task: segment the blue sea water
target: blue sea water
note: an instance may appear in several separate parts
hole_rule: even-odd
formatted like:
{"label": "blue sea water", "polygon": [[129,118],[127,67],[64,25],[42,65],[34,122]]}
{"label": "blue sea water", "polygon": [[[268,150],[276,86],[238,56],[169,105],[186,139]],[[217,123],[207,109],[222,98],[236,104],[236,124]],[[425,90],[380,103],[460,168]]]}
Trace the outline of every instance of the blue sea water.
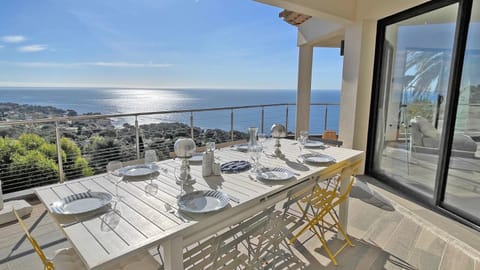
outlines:
{"label": "blue sea water", "polygon": [[[76,111],[80,114],[91,112],[98,112],[104,114],[147,112],[211,108],[220,107],[254,105],[285,103],[296,103],[296,90],[208,89],[130,89],[108,88],[5,88],[0,88],[0,102],[8,102],[47,106],[52,106],[63,109],[71,109]],[[230,129],[230,109],[211,112],[200,112],[194,113],[194,125],[204,128],[213,128]],[[237,110],[234,111],[234,129],[239,130],[245,130],[251,126],[261,127],[261,108]],[[190,123],[190,113],[178,113],[176,114],[162,114],[143,116],[138,117],[140,124],[159,122],[179,122]],[[311,103],[340,103],[340,90],[312,90]],[[265,127],[266,131],[274,123],[286,123],[286,106],[279,107],[265,108]],[[310,133],[321,133],[324,128],[325,106],[312,106],[311,111]],[[327,129],[338,130],[339,106],[328,106],[328,114]],[[288,106],[288,130],[295,130],[295,106]],[[115,125],[121,125],[126,122],[133,123],[134,117],[113,118]]]}

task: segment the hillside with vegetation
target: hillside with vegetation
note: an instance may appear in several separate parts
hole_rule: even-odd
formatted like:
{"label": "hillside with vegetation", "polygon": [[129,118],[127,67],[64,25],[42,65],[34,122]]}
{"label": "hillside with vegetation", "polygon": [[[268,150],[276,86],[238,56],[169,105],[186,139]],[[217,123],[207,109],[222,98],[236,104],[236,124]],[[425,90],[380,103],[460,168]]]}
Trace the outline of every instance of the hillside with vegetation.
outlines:
{"label": "hillside with vegetation", "polygon": [[[5,193],[11,192],[42,185],[58,182],[60,174],[56,142],[55,123],[51,122],[25,125],[1,125],[13,121],[50,118],[54,117],[77,116],[77,112],[70,110],[64,110],[48,106],[21,105],[13,103],[0,103],[0,169],[0,179]],[[136,133],[135,126],[128,123],[118,126],[114,125],[112,119],[103,118],[101,119],[59,121],[62,166],[64,179],[69,180],[105,172],[106,165],[109,161],[116,160],[126,161],[136,159]],[[141,157],[146,149],[155,149],[160,160],[169,158],[169,154],[173,151],[173,146],[178,137],[191,137],[191,126],[175,122],[173,123],[152,123],[139,126],[139,145]],[[193,130],[196,146],[204,146],[206,142],[213,141],[219,143],[231,140],[231,135],[229,131],[217,129],[204,129],[194,126]],[[244,132],[234,131],[234,139],[244,139],[248,136]]]}

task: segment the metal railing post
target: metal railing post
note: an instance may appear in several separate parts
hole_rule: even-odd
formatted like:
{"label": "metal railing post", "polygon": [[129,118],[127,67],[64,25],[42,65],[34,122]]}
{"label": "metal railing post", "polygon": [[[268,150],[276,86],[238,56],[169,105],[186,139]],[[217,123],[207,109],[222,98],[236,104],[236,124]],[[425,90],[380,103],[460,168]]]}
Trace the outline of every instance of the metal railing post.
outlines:
{"label": "metal railing post", "polygon": [[190,115],[190,124],[191,138],[194,139],[194,123],[193,112],[191,112]]}
{"label": "metal railing post", "polygon": [[55,121],[55,125],[56,143],[57,153],[58,163],[59,175],[59,179],[60,183],[63,183],[64,181],[63,162],[62,157],[62,153],[60,135],[60,129],[59,131],[58,121]]}
{"label": "metal railing post", "polygon": [[140,159],[140,143],[139,138],[140,140],[140,135],[138,123],[138,117],[139,116],[135,115],[135,124],[136,140],[136,151],[137,159]]}
{"label": "metal railing post", "polygon": [[328,105],[325,105],[324,121],[324,130],[327,130],[328,116]]}
{"label": "metal railing post", "polygon": [[289,109],[287,104],[286,109],[286,113],[285,126],[288,134],[288,123]]}
{"label": "metal railing post", "polygon": [[261,118],[261,133],[264,133],[264,108],[262,105]]}
{"label": "metal railing post", "polygon": [[230,116],[230,125],[231,127],[230,126],[231,137],[231,141],[234,141],[234,111],[232,108]]}

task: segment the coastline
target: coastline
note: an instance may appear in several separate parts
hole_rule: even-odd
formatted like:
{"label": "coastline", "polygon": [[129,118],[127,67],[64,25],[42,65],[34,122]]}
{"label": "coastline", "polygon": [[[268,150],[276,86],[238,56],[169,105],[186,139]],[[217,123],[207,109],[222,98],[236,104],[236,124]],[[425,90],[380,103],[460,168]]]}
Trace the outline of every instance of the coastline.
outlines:
{"label": "coastline", "polygon": [[[53,90],[45,88],[0,88],[1,102],[11,102],[21,104],[33,104],[43,106],[51,106],[65,110],[70,109],[75,111],[79,114],[86,114],[92,112],[106,114],[117,114],[184,110],[229,107],[274,104],[291,104],[296,102],[296,90],[279,90],[271,89],[267,90],[243,89],[238,90],[230,89],[154,89],[80,88],[58,88]],[[194,113],[194,125],[206,129],[213,129],[218,128],[230,131],[230,109],[213,112],[202,112]],[[257,109],[249,109],[235,110],[235,123],[234,129],[245,131],[251,126],[261,126],[261,108]],[[141,124],[164,122],[180,122],[190,124],[190,113],[160,114],[139,116],[137,121]],[[340,90],[312,90],[311,103],[340,104]],[[286,123],[286,106],[279,107],[265,107],[265,127],[269,127],[274,123]],[[320,134],[324,129],[324,116],[326,109],[324,105],[316,105],[311,107],[311,115],[320,120],[311,123],[311,132]],[[328,130],[338,130],[339,105],[328,106]],[[120,127],[125,123],[134,124],[134,117],[112,118],[114,126]],[[289,109],[288,120],[290,130],[294,130],[295,118],[295,105],[290,105]]]}

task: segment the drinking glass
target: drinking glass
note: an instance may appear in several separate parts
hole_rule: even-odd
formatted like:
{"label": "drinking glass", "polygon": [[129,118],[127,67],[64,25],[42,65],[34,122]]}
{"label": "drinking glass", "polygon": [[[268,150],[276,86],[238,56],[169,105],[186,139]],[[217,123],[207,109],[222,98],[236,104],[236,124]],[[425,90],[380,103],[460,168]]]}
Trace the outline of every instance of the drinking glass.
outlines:
{"label": "drinking glass", "polygon": [[115,183],[115,199],[117,204],[120,199],[120,198],[118,194],[118,186],[121,181],[122,181],[122,177],[118,170],[123,167],[123,163],[120,161],[110,161],[107,165],[106,170],[107,168],[107,177],[112,181]]}
{"label": "drinking glass", "polygon": [[157,158],[156,151],[154,150],[147,150],[145,153],[145,157],[144,159],[145,165],[151,165],[153,163],[158,161],[158,156]]}
{"label": "drinking glass", "polygon": [[[146,152],[145,150],[144,163],[144,164],[148,166],[153,170],[153,163],[158,161],[158,158],[155,150],[147,150]],[[150,183],[149,185],[153,187],[153,183],[154,173],[151,173],[150,176]]]}
{"label": "drinking glass", "polygon": [[255,146],[251,147],[250,153],[250,157],[252,161],[253,165],[252,172],[256,173],[259,167],[259,163],[261,156],[262,151],[262,147],[259,145],[253,145]]}
{"label": "drinking glass", "polygon": [[300,131],[299,134],[299,139],[298,137],[300,153],[302,153],[304,147],[308,139],[309,134],[308,131]]}

